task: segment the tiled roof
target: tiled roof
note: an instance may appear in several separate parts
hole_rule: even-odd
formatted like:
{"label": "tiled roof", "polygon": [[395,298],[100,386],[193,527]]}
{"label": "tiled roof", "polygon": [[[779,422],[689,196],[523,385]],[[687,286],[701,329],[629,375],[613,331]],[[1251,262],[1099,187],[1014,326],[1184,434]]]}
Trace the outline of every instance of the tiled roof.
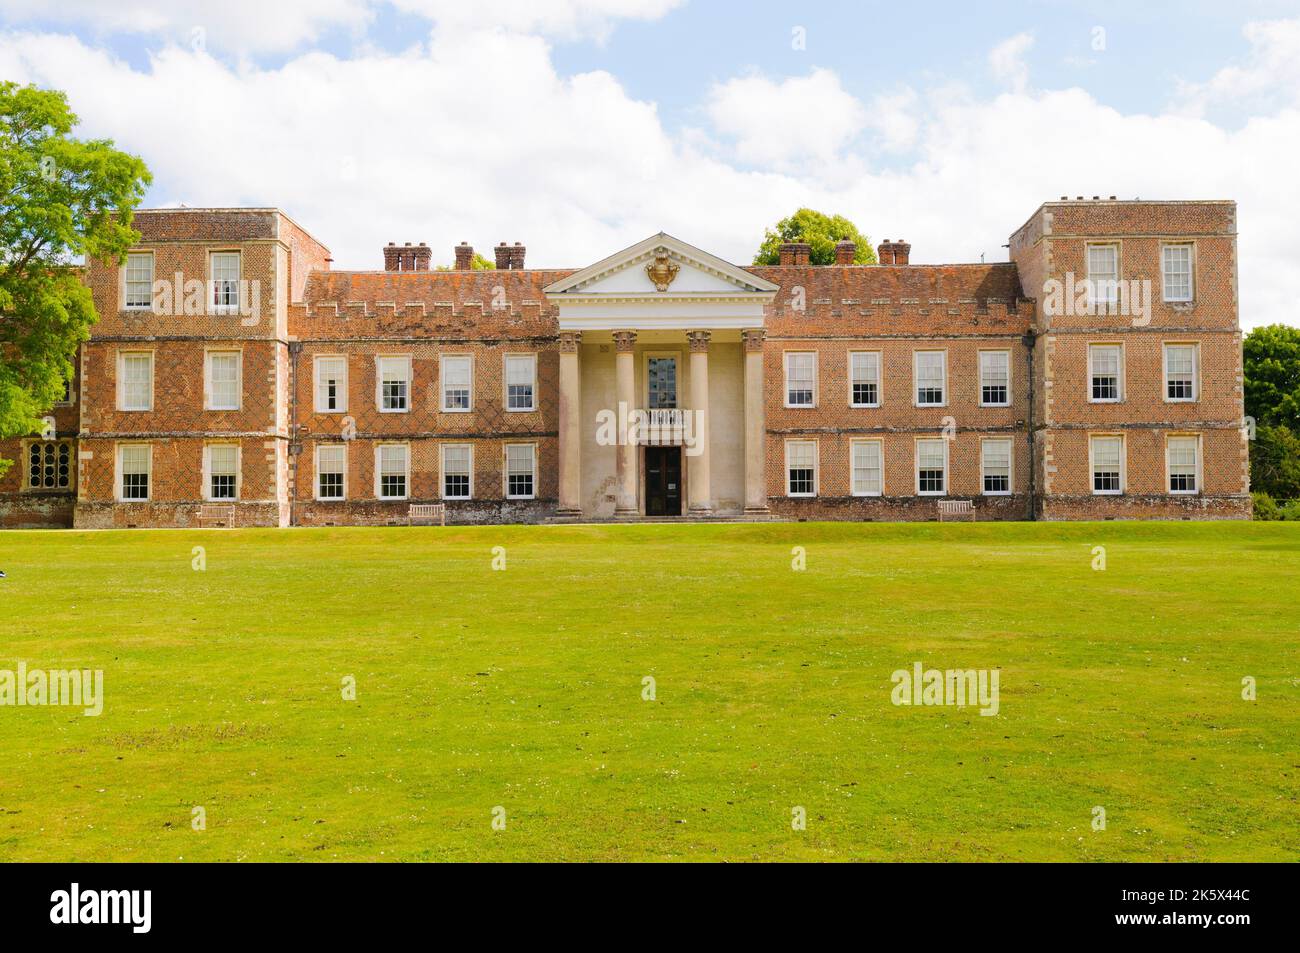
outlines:
{"label": "tiled roof", "polygon": [[779,307],[787,300],[795,286],[803,286],[810,306],[818,299],[829,298],[837,303],[846,298],[868,303],[876,299],[890,299],[894,304],[907,299],[918,299],[922,304],[942,299],[954,304],[961,301],[1000,299],[1010,303],[1024,297],[1016,266],[1010,262],[997,264],[808,266],[756,266],[745,269],[782,287],[774,303]]}
{"label": "tiled roof", "polygon": [[[1014,263],[993,264],[877,266],[757,266],[744,269],[781,286],[775,304],[782,307],[796,286],[803,287],[810,310],[825,298],[839,304],[844,298],[867,303],[888,298],[892,303],[948,301],[953,304],[1002,300],[1010,304],[1024,297]],[[424,302],[427,307],[449,304],[456,308],[468,302],[490,302],[499,286],[510,301],[545,301],[543,288],[573,273],[576,269],[536,270],[426,271],[400,272],[315,271],[309,276],[304,295],[307,303],[384,302]]]}
{"label": "tiled roof", "polygon": [[374,272],[340,271],[313,271],[307,281],[303,297],[309,305],[324,302],[338,302],[341,308],[346,302],[365,302],[372,306],[377,302],[395,302],[400,306],[413,302],[422,302],[431,309],[438,304],[452,304],[455,309],[468,302],[491,302],[498,287],[504,289],[506,298],[517,304],[527,301],[545,303],[544,287],[574,272],[570,270],[506,270]]}

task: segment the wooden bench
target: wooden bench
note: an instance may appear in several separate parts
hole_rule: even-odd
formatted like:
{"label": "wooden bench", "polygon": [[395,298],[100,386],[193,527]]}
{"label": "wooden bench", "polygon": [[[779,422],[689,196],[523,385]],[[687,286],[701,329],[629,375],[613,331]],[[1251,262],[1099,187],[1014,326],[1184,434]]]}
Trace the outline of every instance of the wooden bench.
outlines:
{"label": "wooden bench", "polygon": [[423,522],[433,525],[434,521],[439,525],[445,526],[445,504],[411,504],[409,509],[408,520],[409,525],[417,525]]}
{"label": "wooden bench", "polygon": [[200,506],[198,517],[200,527],[213,523],[229,528],[233,526],[235,511],[235,507],[230,505],[204,504]]}
{"label": "wooden bench", "polygon": [[974,508],[972,502],[965,500],[937,500],[939,520],[941,522],[947,517],[957,518],[968,515],[974,521]]}

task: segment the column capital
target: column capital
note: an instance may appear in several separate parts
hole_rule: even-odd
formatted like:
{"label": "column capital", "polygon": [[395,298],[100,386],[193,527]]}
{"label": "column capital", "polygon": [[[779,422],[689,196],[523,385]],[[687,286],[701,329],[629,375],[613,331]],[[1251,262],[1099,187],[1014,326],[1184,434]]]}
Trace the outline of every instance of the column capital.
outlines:
{"label": "column capital", "polygon": [[575,331],[560,331],[559,336],[560,352],[577,353],[581,340],[581,332]]}
{"label": "column capital", "polygon": [[762,351],[765,338],[765,330],[761,328],[755,329],[746,329],[741,332],[745,351]]}
{"label": "column capital", "polygon": [[637,338],[637,332],[633,330],[613,331],[613,336],[616,352],[622,353],[633,352]]}
{"label": "column capital", "polygon": [[706,330],[687,331],[690,352],[707,352],[709,343],[711,338],[711,332]]}

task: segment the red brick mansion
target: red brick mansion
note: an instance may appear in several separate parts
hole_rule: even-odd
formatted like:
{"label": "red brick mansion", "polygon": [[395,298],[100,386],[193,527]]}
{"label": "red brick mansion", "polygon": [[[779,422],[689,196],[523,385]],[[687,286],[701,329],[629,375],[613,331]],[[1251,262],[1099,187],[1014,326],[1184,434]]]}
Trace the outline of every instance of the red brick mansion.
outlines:
{"label": "red brick mansion", "polygon": [[786,243],[777,266],[740,267],[662,232],[582,269],[529,270],[522,244],[495,246],[496,269],[472,269],[473,250],[460,244],[451,270],[433,270],[426,245],[388,245],[379,271],[334,271],[327,248],[276,209],[167,209],[137,213],[141,240],[122,264],[90,262],[85,271],[99,314],[64,402],[50,411],[44,434],[0,443],[0,456],[16,461],[0,481],[0,526],[189,527],[216,510],[237,527],[406,523],[413,505],[443,504],[448,523],[694,517],[922,520],[938,518],[940,502],[969,504],[976,519],[1244,518],[1250,515],[1237,287],[1236,210],[1232,201],[1063,200],[1042,205],[1011,236],[1008,264],[912,265],[907,242],[884,241],[876,265],[855,265],[852,243],[840,243],[837,264],[812,266],[807,244]]}

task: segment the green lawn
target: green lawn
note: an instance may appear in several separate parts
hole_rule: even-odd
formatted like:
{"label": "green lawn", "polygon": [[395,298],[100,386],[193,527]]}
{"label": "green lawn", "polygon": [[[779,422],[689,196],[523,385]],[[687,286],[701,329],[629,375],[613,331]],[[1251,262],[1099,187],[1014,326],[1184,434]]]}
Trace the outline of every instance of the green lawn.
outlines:
{"label": "green lawn", "polygon": [[[1104,523],[988,525],[793,524],[0,533],[0,668],[103,668],[106,700],[100,718],[69,708],[0,707],[0,857],[12,860],[423,860],[515,859],[1294,860],[1300,857],[1300,530],[1295,524]],[[891,704],[891,673],[918,661],[935,668],[1000,669],[1000,712]],[[791,571],[791,547],[806,548],[807,571]],[[1258,700],[1242,700],[1242,677],[1256,678]],[[193,546],[206,547],[206,571],[191,569]],[[792,830],[793,807],[806,809],[807,830]],[[343,700],[342,679],[356,677],[356,701]],[[191,829],[193,807],[206,810],[206,831]],[[1106,547],[1106,571],[1090,568],[1097,545]],[[1106,808],[1106,830],[1092,830],[1094,806]],[[491,569],[495,546],[505,547],[506,571]],[[644,676],[656,679],[655,700],[642,700]],[[495,807],[505,808],[506,830],[492,829]]]}

